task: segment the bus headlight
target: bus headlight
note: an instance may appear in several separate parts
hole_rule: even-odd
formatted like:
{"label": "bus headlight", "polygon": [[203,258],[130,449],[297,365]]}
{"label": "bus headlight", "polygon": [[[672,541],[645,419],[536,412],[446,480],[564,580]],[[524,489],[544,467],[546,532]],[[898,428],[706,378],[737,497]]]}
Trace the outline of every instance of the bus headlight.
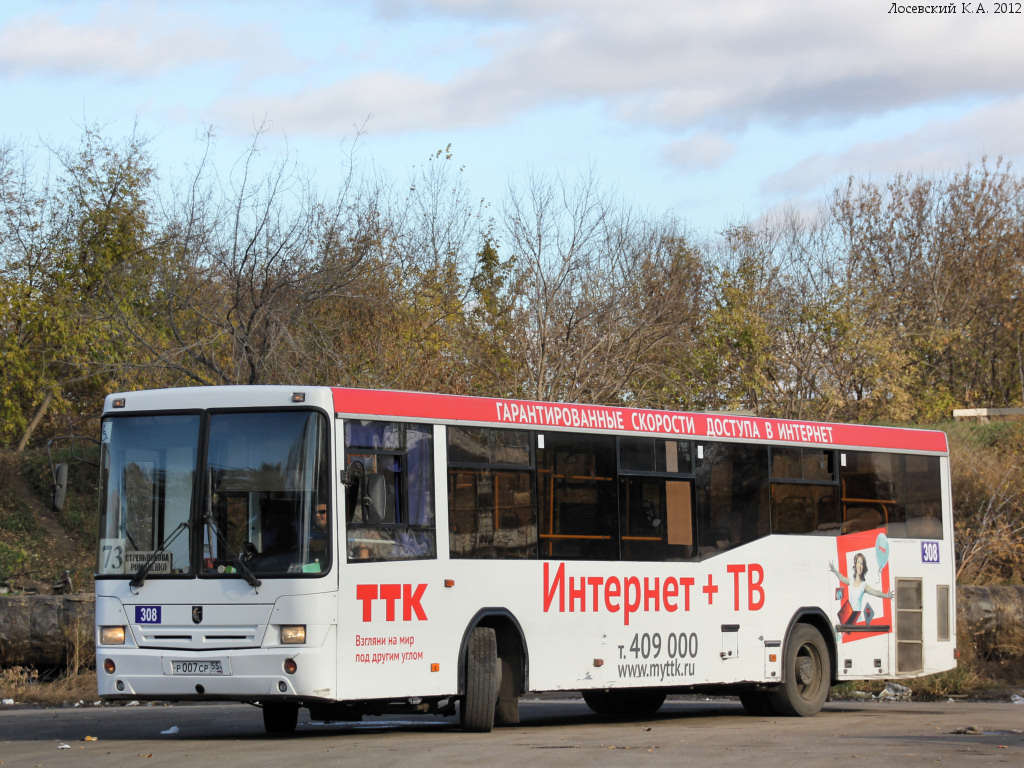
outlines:
{"label": "bus headlight", "polygon": [[305,625],[286,625],[281,627],[280,634],[282,644],[304,644],[306,641],[306,630]]}
{"label": "bus headlight", "polygon": [[100,628],[100,645],[125,645],[125,630],[124,626],[109,626]]}

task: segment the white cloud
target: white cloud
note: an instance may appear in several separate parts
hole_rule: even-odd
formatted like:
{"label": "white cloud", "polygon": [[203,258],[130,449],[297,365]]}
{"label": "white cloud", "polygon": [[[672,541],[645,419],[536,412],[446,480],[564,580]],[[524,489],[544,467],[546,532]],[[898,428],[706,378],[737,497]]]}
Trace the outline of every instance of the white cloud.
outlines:
{"label": "white cloud", "polygon": [[735,145],[716,134],[706,131],[702,131],[686,139],[668,144],[663,150],[663,156],[674,168],[681,172],[687,172],[713,170],[721,165],[732,156],[735,150]]}
{"label": "white cloud", "polygon": [[454,126],[446,114],[443,87],[425,80],[389,72],[376,72],[356,76],[331,86],[306,89],[300,92],[276,97],[250,95],[225,98],[216,107],[217,121],[229,129],[245,133],[251,129],[251,116],[266,114],[286,132],[331,137],[350,135],[354,126],[360,126],[370,117],[369,130],[374,133],[389,134]]}
{"label": "white cloud", "polygon": [[[469,138],[480,150],[472,164],[508,168],[528,162],[563,162],[582,155],[599,159],[602,173],[644,192],[678,201],[700,184],[700,203],[749,207],[801,195],[820,196],[837,176],[958,168],[970,157],[1023,154],[1014,130],[1024,116],[1024,52],[1018,19],[1004,16],[889,15],[890,0],[685,0],[294,0],[289,3],[214,0],[52,1],[0,11],[0,73],[9,103],[46,105],[57,118],[79,98],[88,111],[138,115],[141,106],[166,125],[214,123],[226,141],[248,136],[265,119],[279,133],[317,145],[350,135],[367,120],[370,135],[408,148],[436,131],[459,144]],[[990,105],[957,119],[970,105]]]}
{"label": "white cloud", "polygon": [[86,6],[95,10],[83,20],[71,20],[70,6],[64,6],[64,13],[44,12],[12,18],[0,31],[0,72],[57,76],[97,76],[130,79],[150,78],[180,69],[216,62],[240,61],[266,72],[272,65],[281,68],[291,65],[271,34],[254,24],[238,24],[228,28],[216,24],[204,16],[166,10],[152,3],[120,3]]}
{"label": "white cloud", "polygon": [[[382,131],[439,130],[499,123],[552,104],[601,102],[609,115],[626,125],[654,126],[672,131],[715,130],[738,132],[759,123],[793,128],[810,124],[845,124],[861,117],[976,95],[1012,96],[1024,91],[1024,53],[1015,24],[992,17],[890,15],[886,2],[782,0],[769,5],[757,0],[679,2],[675,0],[651,0],[626,4],[616,0],[522,0],[515,2],[452,0],[390,0],[379,8],[395,24],[415,24],[430,13],[477,19],[476,35],[466,43],[484,62],[463,66],[452,75],[427,81],[421,71],[393,67],[375,76],[338,72],[333,80],[267,95],[251,90],[247,97],[294,117],[312,118],[306,125],[316,132],[325,125],[350,124],[352,112],[376,114]],[[423,58],[429,57],[429,41],[422,42]],[[292,108],[317,100],[317,108]],[[235,100],[221,107],[237,108]]]}
{"label": "white cloud", "polygon": [[999,158],[1024,157],[1024,136],[1018,128],[1024,123],[1024,96],[1011,101],[995,103],[972,110],[959,119],[934,121],[916,130],[895,137],[872,141],[862,141],[835,153],[817,153],[806,158],[787,170],[767,178],[762,185],[762,192],[772,195],[799,195],[818,192],[835,179],[849,175],[870,175],[883,177],[898,173],[939,173],[961,170],[967,162],[979,163],[986,155],[992,162]]}
{"label": "white cloud", "polygon": [[[624,3],[619,0],[380,0],[372,5],[381,26],[366,30],[365,41],[378,40],[373,61],[348,61],[338,48],[286,51],[275,26],[282,21],[270,5],[258,5],[249,22],[228,25],[196,3],[119,2],[57,5],[58,11],[12,17],[0,31],[0,71],[144,79],[207,63],[227,63],[238,75],[211,108],[219,115],[269,113],[295,133],[319,134],[373,114],[382,133],[461,128],[501,123],[541,107],[598,102],[620,124],[683,132],[717,130],[738,133],[756,124],[796,127],[812,124],[844,124],[860,117],[977,95],[1012,97],[1024,91],[1024,46],[1019,45],[1018,25],[999,17],[892,15],[881,0],[777,0],[694,1],[658,0]],[[439,55],[429,34],[412,44],[413,51],[390,52],[382,29],[404,30],[403,39],[415,41],[418,25],[438,24],[437,18],[453,18],[472,29],[470,36],[449,41],[451,62],[443,74],[426,71]],[[296,2],[293,11],[319,29],[346,26],[346,5]],[[458,64],[460,41],[467,56]],[[222,11],[233,6],[210,2]]]}

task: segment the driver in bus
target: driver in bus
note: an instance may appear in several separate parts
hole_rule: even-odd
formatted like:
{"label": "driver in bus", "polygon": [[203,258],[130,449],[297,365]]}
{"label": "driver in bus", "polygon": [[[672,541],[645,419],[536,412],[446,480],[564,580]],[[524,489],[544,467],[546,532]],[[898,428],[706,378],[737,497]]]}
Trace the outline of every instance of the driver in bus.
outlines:
{"label": "driver in bus", "polygon": [[326,503],[319,503],[315,511],[310,532],[310,548],[313,553],[317,554],[326,552],[328,539],[328,526],[327,522],[328,518]]}

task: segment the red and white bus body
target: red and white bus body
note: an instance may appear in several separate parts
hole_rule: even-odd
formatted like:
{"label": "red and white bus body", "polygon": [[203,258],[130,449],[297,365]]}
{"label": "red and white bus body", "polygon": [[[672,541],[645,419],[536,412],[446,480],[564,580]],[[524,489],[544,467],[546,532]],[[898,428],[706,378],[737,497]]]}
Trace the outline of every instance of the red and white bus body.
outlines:
{"label": "red and white bus body", "polygon": [[[915,677],[955,666],[955,592],[948,450],[942,432],[425,394],[312,387],[221,387],[124,393],[107,397],[104,410],[100,548],[96,603],[99,692],[104,699],[236,700],[263,704],[268,730],[290,730],[299,705],[321,720],[398,710],[452,712],[457,701],[467,728],[486,731],[494,720],[515,722],[517,695],[529,691],[581,691],[598,712],[650,711],[666,692],[694,690],[738,693],[749,710],[811,715],[820,708],[829,684],[846,679]],[[282,538],[298,539],[284,555],[272,554]]]}

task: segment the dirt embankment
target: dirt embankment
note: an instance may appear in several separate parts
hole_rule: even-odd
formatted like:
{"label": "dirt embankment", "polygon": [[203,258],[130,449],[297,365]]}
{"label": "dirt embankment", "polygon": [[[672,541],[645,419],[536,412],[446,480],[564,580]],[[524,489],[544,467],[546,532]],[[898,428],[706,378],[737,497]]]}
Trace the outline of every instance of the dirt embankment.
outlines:
{"label": "dirt embankment", "polygon": [[992,685],[1018,688],[1024,685],[1024,586],[982,586],[964,585],[957,588],[958,622],[958,642],[962,655],[962,664],[977,671],[982,680]]}
{"label": "dirt embankment", "polygon": [[54,452],[54,462],[66,462],[68,466],[68,491],[64,508],[58,512],[50,506],[53,483],[50,458],[45,450],[21,454],[0,450],[0,595],[49,594],[56,592],[92,592],[92,574],[95,563],[96,540],[97,468],[74,457],[70,451]]}

